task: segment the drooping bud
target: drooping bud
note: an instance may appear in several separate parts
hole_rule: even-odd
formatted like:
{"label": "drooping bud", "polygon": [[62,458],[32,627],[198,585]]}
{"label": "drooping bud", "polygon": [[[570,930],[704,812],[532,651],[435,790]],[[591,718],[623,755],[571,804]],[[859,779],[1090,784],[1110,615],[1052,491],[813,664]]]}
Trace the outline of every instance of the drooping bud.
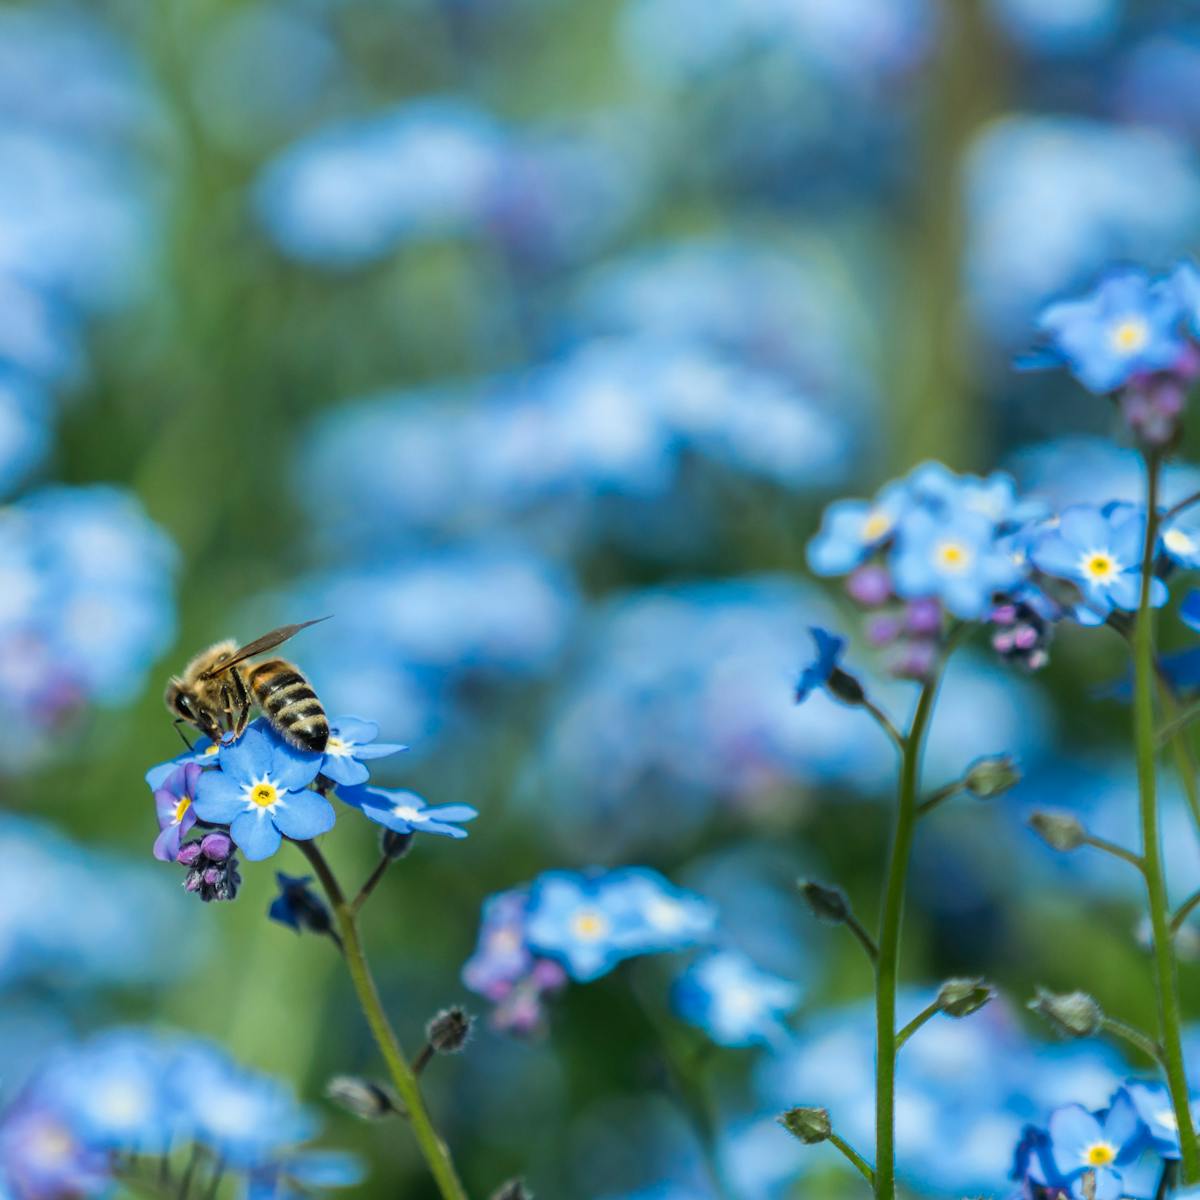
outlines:
{"label": "drooping bud", "polygon": [[1090,1037],[1096,1034],[1101,1027],[1104,1017],[1102,1010],[1093,997],[1080,991],[1058,994],[1039,988],[1036,997],[1028,1003],[1029,1009],[1043,1016],[1060,1036],[1073,1039]]}
{"label": "drooping bud", "polygon": [[995,996],[995,992],[991,985],[981,978],[961,978],[946,980],[938,991],[937,1002],[941,1011],[952,1018],[963,1018],[976,1012],[989,1003]]}
{"label": "drooping bud", "polygon": [[523,1180],[519,1179],[512,1179],[501,1185],[491,1196],[488,1200],[534,1200],[534,1194],[528,1189]]}
{"label": "drooping bud", "polygon": [[865,699],[865,690],[857,678],[839,667],[835,667],[829,675],[826,686],[831,694],[837,699],[846,704],[854,706],[861,705]]}
{"label": "drooping bud", "polygon": [[964,784],[966,792],[979,799],[992,799],[1008,791],[1020,782],[1021,774],[1011,754],[982,757],[970,764],[964,777]]}
{"label": "drooping bud", "polygon": [[803,880],[798,883],[799,889],[813,916],[820,920],[835,924],[845,923],[850,915],[850,907],[845,895],[840,889],[828,886],[809,880]]}
{"label": "drooping bud", "polygon": [[398,1111],[398,1106],[390,1092],[382,1085],[373,1081],[348,1075],[340,1075],[331,1078],[326,1085],[325,1095],[332,1102],[358,1118],[365,1120],[380,1120]]}
{"label": "drooping bud", "polygon": [[1074,814],[1045,811],[1038,811],[1029,818],[1029,826],[1053,849],[1063,852],[1074,851],[1087,843],[1087,833],[1085,827]]}
{"label": "drooping bud", "polygon": [[279,893],[270,906],[268,912],[269,918],[293,929],[297,932],[307,931],[321,935],[331,934],[334,930],[330,910],[310,886],[311,877],[292,877],[278,871],[276,875]]}
{"label": "drooping bud", "polygon": [[888,602],[891,596],[891,579],[887,568],[879,564],[868,564],[858,568],[847,577],[845,586],[848,595],[858,604],[865,608],[877,608]]}
{"label": "drooping bud", "polygon": [[414,831],[402,833],[387,829],[381,832],[380,841],[381,851],[390,861],[396,861],[406,856],[412,848],[414,837]]}
{"label": "drooping bud", "polygon": [[216,832],[205,835],[204,839],[191,841],[181,846],[176,862],[187,869],[183,887],[189,892],[196,894],[205,902],[234,900],[240,886],[241,880],[234,844],[227,834]]}
{"label": "drooping bud", "polygon": [[828,1109],[816,1107],[796,1107],[787,1111],[777,1118],[778,1122],[794,1136],[806,1145],[814,1145],[828,1140],[832,1130]]}
{"label": "drooping bud", "polygon": [[470,1037],[474,1020],[462,1007],[454,1006],[437,1013],[426,1025],[426,1035],[428,1043],[436,1053],[453,1054],[462,1050]]}

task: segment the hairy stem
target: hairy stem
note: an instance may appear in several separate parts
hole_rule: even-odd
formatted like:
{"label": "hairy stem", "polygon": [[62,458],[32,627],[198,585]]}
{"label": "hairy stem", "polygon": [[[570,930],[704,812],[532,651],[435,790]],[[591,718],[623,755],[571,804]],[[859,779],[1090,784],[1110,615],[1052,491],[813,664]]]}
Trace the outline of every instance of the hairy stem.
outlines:
{"label": "hairy stem", "polygon": [[362,1010],[388,1070],[392,1082],[405,1109],[423,1157],[444,1200],[467,1200],[467,1195],[459,1179],[449,1150],[436,1131],[426,1109],[417,1079],[402,1050],[385,1012],[360,940],[354,913],[329,865],[313,841],[295,843],[311,864],[327,896],[341,936],[345,961]]}
{"label": "hairy stem", "polygon": [[830,1132],[828,1139],[848,1160],[863,1176],[870,1183],[874,1183],[875,1173],[867,1161],[848,1143],[836,1133]]}
{"label": "hairy stem", "polygon": [[903,740],[897,810],[881,920],[876,975],[876,1026],[877,1048],[876,1088],[876,1164],[873,1177],[876,1200],[895,1200],[895,1073],[898,1038],[895,1027],[898,960],[904,901],[912,843],[918,817],[917,802],[920,761],[939,677],[935,675],[922,689],[907,736]]}
{"label": "hairy stem", "polygon": [[1146,454],[1146,524],[1139,603],[1133,638],[1134,678],[1134,731],[1142,840],[1142,860],[1153,941],[1153,955],[1162,1060],[1179,1130],[1184,1183],[1200,1180],[1200,1153],[1190,1107],[1182,1050],[1180,1006],[1161,849],[1156,784],[1156,739],[1154,705],[1155,669],[1155,613],[1151,603],[1152,573],[1159,525],[1158,504],[1159,460],[1155,453]]}

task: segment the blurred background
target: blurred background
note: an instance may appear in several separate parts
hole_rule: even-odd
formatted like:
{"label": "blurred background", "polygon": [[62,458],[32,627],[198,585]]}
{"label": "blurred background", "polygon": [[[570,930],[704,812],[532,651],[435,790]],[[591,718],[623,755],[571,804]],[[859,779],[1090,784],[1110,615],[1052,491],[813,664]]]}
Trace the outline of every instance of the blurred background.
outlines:
{"label": "blurred background", "polygon": [[[211,1035],[317,1104],[331,1073],[379,1069],[332,948],[266,921],[275,867],[302,874],[295,850],[248,868],[236,903],[201,906],[149,852],[157,829],[143,771],[180,749],[160,699],[165,678],[208,642],[334,612],[290,648],[333,713],[359,713],[411,748],[378,777],[482,812],[464,844],[428,838],[387,879],[365,914],[366,934],[391,1014],[409,1047],[438,1005],[470,998],[459,980],[486,897],[554,867],[647,864],[719,905],[723,940],[804,993],[785,1040],[723,1049],[670,1013],[667,992],[686,955],[636,961],[555,1001],[545,1034],[521,1040],[483,1026],[467,1054],[430,1070],[430,1101],[476,1196],[518,1172],[545,1198],[702,1197],[775,1197],[861,1194],[824,1147],[803,1154],[772,1118],[793,1103],[827,1103],[841,1132],[863,1139],[871,1106],[870,977],[852,940],[802,914],[792,882],[802,874],[840,883],[873,920],[888,832],[891,749],[871,723],[821,697],[791,706],[811,622],[854,628],[844,598],[806,578],[803,549],[830,497],[864,493],[928,455],[961,470],[1011,469],[1025,488],[1057,501],[1133,495],[1137,460],[1108,441],[1109,411],[1061,377],[1013,374],[1038,306],[1117,259],[1160,268],[1195,249],[1200,223],[1200,21],[1193,4],[1123,0],[100,0],[0,6],[0,918],[0,1053],[7,1096],[50,1047],[129,1021]],[[1055,859],[1022,826],[1043,800],[1088,812],[1097,833],[1134,836],[1125,708],[1100,692],[1123,668],[1118,644],[1062,636],[1048,673],[1007,674],[978,645],[960,654],[935,721],[926,782],[944,784],[979,754],[1014,751],[1027,779],[994,805],[962,800],[922,828],[903,967],[917,989],[953,974],[986,973],[1010,998],[965,1023],[939,1018],[917,1038],[902,1093],[901,1160],[914,1195],[1001,1191],[1020,1124],[1069,1099],[1099,1105],[1125,1065],[1103,1046],[1053,1046],[1021,1010],[1034,985],[1090,988],[1113,1014],[1153,1024],[1135,881],[1102,859]],[[370,1157],[365,1196],[432,1195],[408,1140],[326,1109],[327,1141]],[[344,809],[326,852],[348,880],[376,862],[375,829]],[[1180,893],[1200,868],[1189,840],[1167,836]],[[909,684],[878,683],[897,716],[913,702]],[[1179,466],[1170,486],[1194,491],[1199,473]]]}

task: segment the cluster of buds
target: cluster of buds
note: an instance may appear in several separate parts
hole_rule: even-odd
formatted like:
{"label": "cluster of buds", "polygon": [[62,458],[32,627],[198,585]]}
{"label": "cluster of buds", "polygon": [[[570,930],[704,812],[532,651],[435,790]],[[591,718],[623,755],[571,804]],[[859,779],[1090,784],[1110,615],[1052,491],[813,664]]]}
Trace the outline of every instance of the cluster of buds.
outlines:
{"label": "cluster of buds", "polygon": [[921,681],[928,677],[936,661],[944,623],[943,609],[939,601],[931,597],[902,602],[895,600],[888,571],[882,564],[870,563],[852,572],[846,579],[846,592],[859,606],[872,612],[866,624],[867,639],[873,646],[891,649],[888,666],[890,673],[899,678]]}
{"label": "cluster of buds", "polygon": [[1039,670],[1049,662],[1048,648],[1054,626],[1026,602],[1018,601],[1007,601],[995,606],[988,618],[994,629],[991,639],[992,647],[1002,659],[1031,671]]}
{"label": "cluster of buds", "polygon": [[188,870],[184,883],[185,890],[199,895],[202,901],[229,901],[235,899],[241,880],[233,842],[227,833],[218,831],[206,834],[202,839],[188,842],[181,846],[176,861]]}

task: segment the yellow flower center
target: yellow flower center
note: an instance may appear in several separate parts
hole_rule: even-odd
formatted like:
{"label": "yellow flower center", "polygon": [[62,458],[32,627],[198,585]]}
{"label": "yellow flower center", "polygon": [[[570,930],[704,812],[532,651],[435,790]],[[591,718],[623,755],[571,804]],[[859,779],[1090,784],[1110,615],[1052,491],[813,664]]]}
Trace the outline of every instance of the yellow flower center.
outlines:
{"label": "yellow flower center", "polygon": [[1121,321],[1112,328],[1110,337],[1113,348],[1123,354],[1133,354],[1143,348],[1149,340],[1150,331],[1146,321],[1141,318],[1130,317]]}
{"label": "yellow flower center", "polygon": [[604,936],[609,928],[609,924],[604,915],[594,910],[582,910],[573,918],[572,927],[575,935],[582,940],[596,940]]}
{"label": "yellow flower center", "polygon": [[880,510],[872,510],[865,518],[862,528],[862,539],[867,542],[876,542],[891,530],[892,520],[888,514]]}
{"label": "yellow flower center", "polygon": [[254,786],[250,793],[250,800],[259,807],[266,808],[273,806],[278,801],[278,790],[267,781]]}
{"label": "yellow flower center", "polygon": [[935,558],[938,565],[945,571],[958,572],[965,570],[970,564],[971,554],[968,548],[957,542],[947,541],[939,544],[935,551]]}
{"label": "yellow flower center", "polygon": [[1181,530],[1172,529],[1163,534],[1163,542],[1167,549],[1176,554],[1187,554],[1193,552],[1195,544],[1192,538]]}
{"label": "yellow flower center", "polygon": [[179,799],[174,811],[173,823],[177,825],[180,823],[191,805],[191,797],[184,796]]}
{"label": "yellow flower center", "polygon": [[326,745],[325,753],[329,755],[338,756],[345,756],[349,754],[350,750],[348,744],[339,737],[335,736],[330,736]]}
{"label": "yellow flower center", "polygon": [[1088,578],[1097,582],[1107,582],[1113,579],[1118,572],[1118,565],[1114,556],[1106,551],[1094,551],[1085,555],[1082,562],[1082,573]]}
{"label": "yellow flower center", "polygon": [[1092,1167],[1106,1166],[1114,1162],[1117,1156],[1116,1148],[1110,1142],[1096,1142],[1086,1148],[1083,1155],[1085,1164]]}
{"label": "yellow flower center", "polygon": [[213,756],[218,754],[220,748],[219,743],[213,743],[208,746],[201,752],[203,756]]}

